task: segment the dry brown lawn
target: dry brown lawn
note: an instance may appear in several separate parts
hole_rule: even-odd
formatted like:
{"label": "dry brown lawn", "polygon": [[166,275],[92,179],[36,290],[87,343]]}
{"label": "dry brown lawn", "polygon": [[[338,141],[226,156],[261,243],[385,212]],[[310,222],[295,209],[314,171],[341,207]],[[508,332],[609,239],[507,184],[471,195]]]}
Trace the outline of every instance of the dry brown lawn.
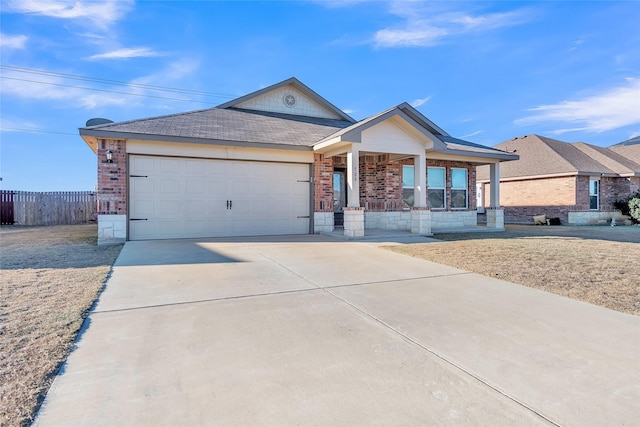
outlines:
{"label": "dry brown lawn", "polygon": [[35,411],[49,388],[57,371],[71,349],[85,317],[97,297],[122,246],[97,247],[97,225],[84,225],[37,227],[3,226],[0,230],[0,425],[14,426],[30,424]]}
{"label": "dry brown lawn", "polygon": [[442,242],[392,246],[386,248],[394,251],[538,289],[635,315],[640,315],[640,226],[613,227],[599,226],[573,227],[526,226],[508,225],[506,232],[484,233],[442,234],[433,236]]}

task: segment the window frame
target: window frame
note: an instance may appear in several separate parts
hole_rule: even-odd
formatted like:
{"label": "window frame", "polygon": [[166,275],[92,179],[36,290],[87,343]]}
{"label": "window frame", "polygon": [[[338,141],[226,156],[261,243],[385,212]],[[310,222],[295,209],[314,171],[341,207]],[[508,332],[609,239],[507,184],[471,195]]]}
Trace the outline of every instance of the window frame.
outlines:
{"label": "window frame", "polygon": [[[435,210],[447,210],[447,196],[446,191],[447,181],[446,183],[447,176],[446,171],[446,167],[434,166],[427,166],[427,198],[429,202],[430,209]],[[442,170],[442,174],[444,181],[444,187],[433,187],[429,185],[429,181],[430,171],[435,170],[435,169]],[[442,207],[432,207],[430,199],[430,192],[434,190],[442,191],[442,198],[443,202]]]}
{"label": "window frame", "polygon": [[[402,196],[403,206],[405,203],[411,209],[415,204],[415,165],[402,165]],[[413,181],[413,185],[406,185],[404,180],[405,174],[405,168],[411,169],[411,176]],[[413,201],[411,204],[406,202],[405,191],[409,189],[412,191]]]}
{"label": "window frame", "polygon": [[[589,209],[592,211],[598,211],[600,208],[600,202],[599,198],[600,188],[600,179],[598,178],[590,178],[589,181]],[[595,202],[596,207],[594,209],[592,206],[592,198],[595,197]],[[592,191],[592,183],[595,183],[595,195]]]}
{"label": "window frame", "polygon": [[[468,183],[469,177],[468,168],[452,167],[450,168],[451,186],[451,202],[453,204],[454,195],[454,191],[464,191],[465,197],[465,202],[464,207],[455,207],[451,204],[451,209],[460,210],[464,210],[468,209],[469,205],[469,181]],[[453,186],[454,181],[453,176],[453,172],[459,170],[464,171],[465,177],[465,187],[463,188]]]}

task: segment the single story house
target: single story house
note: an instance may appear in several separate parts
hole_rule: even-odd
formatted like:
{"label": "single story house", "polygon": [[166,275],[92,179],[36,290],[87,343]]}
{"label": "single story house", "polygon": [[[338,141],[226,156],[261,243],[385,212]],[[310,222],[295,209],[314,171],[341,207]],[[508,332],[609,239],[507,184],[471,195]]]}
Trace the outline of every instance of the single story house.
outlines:
{"label": "single story house", "polygon": [[[621,150],[596,146],[583,143],[568,143],[536,135],[529,135],[508,140],[493,147],[521,156],[518,160],[504,164],[500,171],[500,205],[504,210],[504,222],[509,223],[533,223],[533,216],[544,215],[548,218],[559,218],[563,224],[591,224],[604,223],[617,215],[613,203],[618,200],[626,198],[640,189],[640,164],[634,161]],[[479,166],[477,170],[478,196],[480,206],[488,206],[486,200],[482,200],[483,196],[490,188],[489,167]]]}
{"label": "single story house", "polygon": [[502,213],[498,206],[499,163],[519,158],[511,153],[454,138],[406,102],[360,121],[355,120],[294,77],[209,109],[115,123],[105,119],[92,119],[78,132],[98,157],[98,219],[100,244],[127,240],[321,233],[342,229],[347,237],[364,236],[367,229],[408,230],[429,236],[433,230],[477,225],[475,193],[475,166],[485,164],[491,169],[495,191],[489,227],[503,228]]}

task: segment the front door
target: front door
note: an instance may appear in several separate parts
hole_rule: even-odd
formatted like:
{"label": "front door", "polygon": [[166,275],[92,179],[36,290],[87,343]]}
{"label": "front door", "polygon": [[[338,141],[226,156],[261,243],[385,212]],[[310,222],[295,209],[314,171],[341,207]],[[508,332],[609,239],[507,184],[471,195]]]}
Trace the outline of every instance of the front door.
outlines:
{"label": "front door", "polygon": [[333,174],[333,192],[334,214],[334,226],[344,226],[344,208],[347,202],[346,197],[346,172],[343,170],[335,170]]}

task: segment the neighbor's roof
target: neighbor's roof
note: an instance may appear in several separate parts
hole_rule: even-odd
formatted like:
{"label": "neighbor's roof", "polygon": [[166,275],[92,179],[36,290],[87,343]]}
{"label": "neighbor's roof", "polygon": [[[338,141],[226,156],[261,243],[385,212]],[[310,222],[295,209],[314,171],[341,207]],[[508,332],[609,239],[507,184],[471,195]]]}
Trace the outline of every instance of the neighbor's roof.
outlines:
{"label": "neighbor's roof", "polygon": [[[536,135],[529,135],[512,139],[499,144],[494,147],[505,151],[517,153],[521,157],[517,161],[502,163],[500,171],[501,179],[584,174],[602,174],[615,176],[620,174],[631,175],[640,175],[640,165],[605,148],[579,143],[572,144]],[[477,180],[486,182],[489,178],[489,168],[481,165],[477,170]]]}
{"label": "neighbor's roof", "polygon": [[622,176],[627,176],[640,175],[640,165],[629,158],[608,148],[596,146],[580,142],[572,144],[572,145],[591,157],[598,162]]}
{"label": "neighbor's roof", "polygon": [[621,142],[610,147],[610,148],[622,146],[627,146],[640,145],[640,136],[637,136]]}
{"label": "neighbor's roof", "polygon": [[158,140],[159,135],[165,140],[179,142],[202,142],[225,141],[243,143],[269,144],[295,146],[310,146],[319,140],[351,124],[347,121],[317,118],[268,112],[217,107],[209,109],[157,117],[114,123],[104,124],[80,129],[80,135],[120,138],[130,138]]}
{"label": "neighbor's roof", "polygon": [[623,156],[639,164],[640,164],[640,137],[638,137],[638,142],[633,144],[628,144],[620,145],[622,144],[617,144],[609,148],[610,150]]}

